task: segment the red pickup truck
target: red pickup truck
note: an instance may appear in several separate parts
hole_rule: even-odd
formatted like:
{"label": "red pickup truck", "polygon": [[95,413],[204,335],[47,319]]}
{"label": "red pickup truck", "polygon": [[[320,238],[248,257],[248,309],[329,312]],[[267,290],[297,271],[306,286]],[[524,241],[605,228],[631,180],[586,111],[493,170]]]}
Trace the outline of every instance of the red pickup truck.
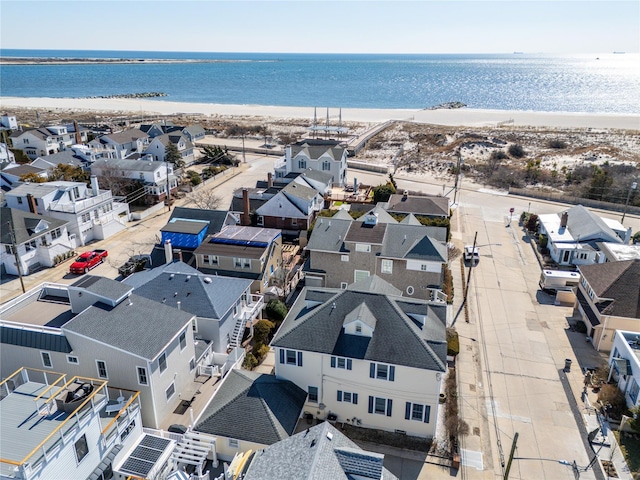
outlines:
{"label": "red pickup truck", "polygon": [[96,250],[85,252],[78,256],[74,262],[70,265],[70,273],[75,274],[80,274],[87,273],[91,269],[102,263],[108,255],[107,250],[97,249]]}

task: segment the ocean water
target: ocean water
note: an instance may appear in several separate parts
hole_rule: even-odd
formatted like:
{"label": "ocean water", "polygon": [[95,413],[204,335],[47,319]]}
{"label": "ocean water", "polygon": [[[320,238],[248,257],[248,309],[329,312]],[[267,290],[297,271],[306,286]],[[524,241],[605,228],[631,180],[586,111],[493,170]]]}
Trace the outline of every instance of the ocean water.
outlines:
{"label": "ocean water", "polygon": [[183,63],[161,64],[138,62],[132,64],[50,65],[0,65],[0,95],[5,96],[30,97],[84,97],[147,92],[163,92],[168,95],[155,101],[164,101],[291,106],[362,108],[400,108],[419,109],[453,101],[464,102],[469,108],[486,109],[578,112],[640,113],[640,54],[546,55],[539,54],[443,55],[218,53],[90,51],[13,50],[1,49],[2,57],[37,57],[222,60],[214,63]]}

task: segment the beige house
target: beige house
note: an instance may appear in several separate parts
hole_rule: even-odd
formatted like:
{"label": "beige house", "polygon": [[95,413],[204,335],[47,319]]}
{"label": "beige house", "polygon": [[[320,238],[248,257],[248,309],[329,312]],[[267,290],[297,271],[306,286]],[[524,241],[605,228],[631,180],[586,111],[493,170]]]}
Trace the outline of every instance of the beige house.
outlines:
{"label": "beige house", "polygon": [[282,287],[282,236],[280,230],[265,228],[245,226],[226,226],[219,232],[207,238],[194,252],[197,269],[206,274],[245,278],[253,280],[250,293],[262,293],[271,285]]}
{"label": "beige house", "polygon": [[577,291],[577,298],[574,308],[574,316],[580,317],[586,325],[588,335],[597,351],[611,352],[616,330],[640,332],[640,259],[579,266],[582,280]]}

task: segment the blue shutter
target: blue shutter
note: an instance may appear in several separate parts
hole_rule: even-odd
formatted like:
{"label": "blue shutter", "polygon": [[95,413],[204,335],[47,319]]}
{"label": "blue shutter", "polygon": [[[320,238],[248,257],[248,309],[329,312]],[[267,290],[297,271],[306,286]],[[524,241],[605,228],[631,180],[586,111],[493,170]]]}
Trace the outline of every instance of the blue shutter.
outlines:
{"label": "blue shutter", "polygon": [[375,378],[375,372],[376,368],[375,363],[370,363],[370,378]]}
{"label": "blue shutter", "polygon": [[394,381],[395,373],[395,368],[392,364],[389,368],[389,379],[390,381]]}
{"label": "blue shutter", "polygon": [[387,401],[387,416],[392,416],[392,401],[393,400],[389,399]]}
{"label": "blue shutter", "polygon": [[430,408],[432,408],[428,405],[425,406],[424,423],[429,423],[430,417]]}
{"label": "blue shutter", "polygon": [[408,420],[410,419],[411,415],[411,402],[406,402],[405,413],[405,419]]}
{"label": "blue shutter", "polygon": [[352,370],[352,361],[351,359],[347,359],[346,362],[347,370]]}
{"label": "blue shutter", "polygon": [[358,404],[358,395],[357,393],[353,393],[352,396],[352,403],[354,404]]}
{"label": "blue shutter", "polygon": [[331,368],[336,368],[336,359],[335,357],[331,357]]}
{"label": "blue shutter", "polygon": [[279,360],[280,364],[284,364],[285,362],[285,353],[284,349],[280,349],[279,352]]}
{"label": "blue shutter", "polygon": [[369,402],[368,409],[368,413],[373,413],[374,403],[374,398],[373,396],[369,396]]}
{"label": "blue shutter", "polygon": [[298,352],[297,355],[297,366],[302,366],[302,352]]}
{"label": "blue shutter", "polygon": [[342,394],[343,392],[339,390],[337,392],[337,400],[338,402],[342,402]]}

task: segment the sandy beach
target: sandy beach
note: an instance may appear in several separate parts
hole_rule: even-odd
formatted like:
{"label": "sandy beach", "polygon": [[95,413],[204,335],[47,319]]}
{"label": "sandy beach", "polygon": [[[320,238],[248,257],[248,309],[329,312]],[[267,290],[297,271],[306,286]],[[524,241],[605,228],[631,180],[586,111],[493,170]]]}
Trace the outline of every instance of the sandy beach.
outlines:
{"label": "sandy beach", "polygon": [[[494,126],[501,125],[558,128],[583,128],[640,130],[640,114],[627,114],[548,112],[496,110],[485,110],[465,108],[457,109],[421,110],[403,109],[370,109],[342,108],[342,122],[368,122],[373,123],[391,120],[405,120],[429,124],[451,126]],[[12,108],[56,109],[74,112],[85,112],[94,111],[169,115],[174,114],[201,114],[215,116],[242,116],[269,117],[281,119],[290,118],[313,119],[314,107],[300,107],[195,103],[185,103],[144,99],[117,98],[119,99],[39,98],[0,97],[0,107],[3,112],[11,113]],[[326,117],[326,107],[318,107],[317,112],[319,123]],[[338,108],[329,108],[332,122],[336,121],[338,114]]]}

